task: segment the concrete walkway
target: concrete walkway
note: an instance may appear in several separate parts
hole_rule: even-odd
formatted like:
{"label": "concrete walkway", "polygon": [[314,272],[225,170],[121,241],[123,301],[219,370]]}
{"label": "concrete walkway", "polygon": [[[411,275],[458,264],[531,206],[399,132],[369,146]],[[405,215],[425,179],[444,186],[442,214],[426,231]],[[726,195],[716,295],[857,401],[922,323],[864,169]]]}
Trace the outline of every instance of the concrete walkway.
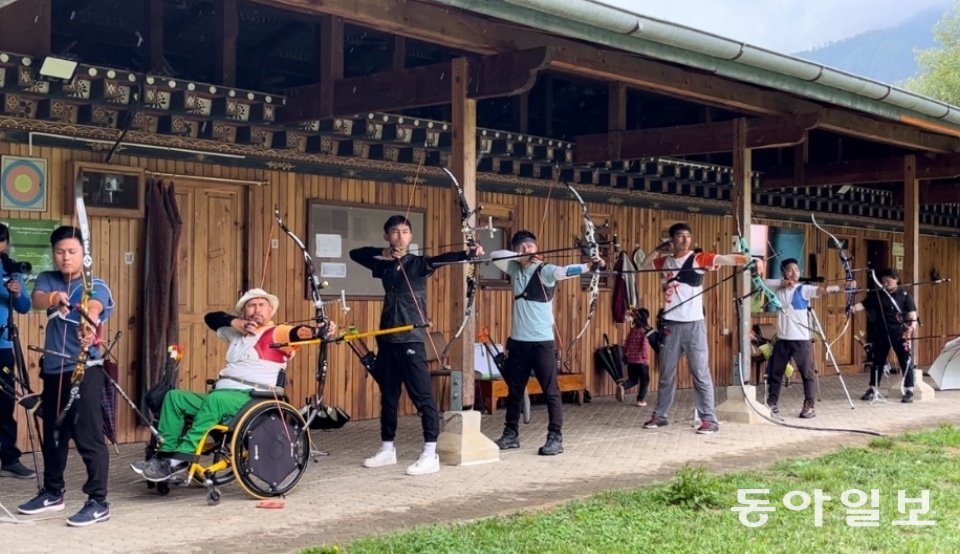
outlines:
{"label": "concrete walkway", "polygon": [[[52,515],[18,517],[35,523],[20,525],[0,523],[3,552],[288,552],[304,546],[343,543],[360,536],[385,533],[425,523],[466,520],[546,506],[609,489],[635,487],[668,479],[682,465],[695,462],[716,470],[731,471],[766,465],[780,458],[824,452],[842,445],[863,444],[871,438],[861,434],[799,430],[765,423],[750,425],[721,422],[721,433],[710,436],[696,435],[690,425],[691,393],[683,390],[667,427],[651,431],[640,428],[651,410],[605,397],[581,406],[565,404],[564,454],[550,459],[535,454],[545,437],[546,407],[534,404],[533,422],[521,426],[521,448],[503,453],[501,462],[469,467],[443,467],[438,475],[406,477],[403,469],[417,458],[422,441],[417,417],[401,418],[398,440],[399,465],[369,470],[359,463],[379,447],[377,421],[352,422],[339,431],[312,433],[315,444],[331,453],[310,466],[282,510],[261,509],[234,484],[224,486],[221,504],[207,507],[203,488],[176,487],[165,497],[150,489],[127,467],[142,456],[142,445],[127,445],[111,456],[111,521],[86,528],[69,528],[63,520],[80,508],[85,499],[80,490],[84,477],[82,461],[73,453],[68,466],[66,510]],[[797,420],[803,397],[799,384],[784,389],[780,412],[793,424],[827,427],[868,429],[888,433],[930,428],[960,420],[960,391],[939,392],[933,402],[871,404],[857,400],[866,388],[866,375],[846,377],[856,408],[851,411],[836,377],[821,378],[823,401],[817,406],[818,418]],[[0,502],[11,511],[35,493],[35,482],[0,478]],[[502,410],[495,416],[483,416],[483,433],[495,439],[502,427]]]}

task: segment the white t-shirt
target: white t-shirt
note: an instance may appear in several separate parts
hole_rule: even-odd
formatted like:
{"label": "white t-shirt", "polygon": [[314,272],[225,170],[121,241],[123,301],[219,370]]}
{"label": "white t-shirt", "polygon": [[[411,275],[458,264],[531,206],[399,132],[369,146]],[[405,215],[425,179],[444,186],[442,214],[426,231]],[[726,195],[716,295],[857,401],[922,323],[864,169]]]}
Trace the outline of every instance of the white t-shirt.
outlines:
{"label": "white t-shirt", "polygon": [[778,313],[777,337],[781,340],[795,340],[810,341],[810,332],[808,309],[810,300],[818,297],[818,287],[814,285],[800,284],[786,288],[782,287],[782,280],[765,280],[765,284],[774,292],[782,304],[783,310]]}
{"label": "white t-shirt", "polygon": [[689,256],[695,256],[692,267],[698,274],[702,275],[715,266],[714,260],[716,254],[708,252],[691,253],[678,259],[671,255],[660,257],[654,260],[654,267],[661,271],[665,303],[664,310],[664,319],[668,321],[681,322],[690,322],[704,320],[702,286],[692,286],[674,279],[679,276],[679,270],[687,260]]}
{"label": "white t-shirt", "polygon": [[233,389],[250,390],[251,386],[224,377],[234,377],[247,382],[257,383],[266,387],[276,386],[279,372],[286,366],[289,356],[280,349],[269,348],[274,341],[277,327],[265,326],[254,335],[244,335],[227,325],[217,331],[218,336],[229,343],[226,354],[226,365],[220,372],[221,379],[217,380],[216,389]]}

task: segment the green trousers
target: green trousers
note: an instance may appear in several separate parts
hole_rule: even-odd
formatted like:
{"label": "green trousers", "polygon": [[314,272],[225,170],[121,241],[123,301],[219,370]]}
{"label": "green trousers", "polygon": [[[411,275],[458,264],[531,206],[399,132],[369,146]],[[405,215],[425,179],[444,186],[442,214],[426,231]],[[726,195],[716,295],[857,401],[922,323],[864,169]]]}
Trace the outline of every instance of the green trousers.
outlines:
{"label": "green trousers", "polygon": [[[199,443],[207,431],[227,418],[236,414],[251,399],[250,390],[215,390],[206,395],[174,388],[168,392],[164,398],[161,410],[158,429],[162,444],[157,452],[164,453],[174,453],[176,459],[193,460]],[[185,418],[189,415],[194,419],[190,427],[184,432]]]}

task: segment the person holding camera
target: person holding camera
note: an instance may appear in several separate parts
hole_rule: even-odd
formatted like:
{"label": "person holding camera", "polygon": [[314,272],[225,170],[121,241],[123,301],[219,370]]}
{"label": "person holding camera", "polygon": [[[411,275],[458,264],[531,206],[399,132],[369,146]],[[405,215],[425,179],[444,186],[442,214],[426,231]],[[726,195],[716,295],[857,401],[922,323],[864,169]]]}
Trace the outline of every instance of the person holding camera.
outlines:
{"label": "person holding camera", "polygon": [[0,477],[10,477],[24,479],[32,479],[36,472],[20,463],[21,452],[17,447],[17,423],[14,418],[16,404],[15,373],[17,369],[13,346],[7,324],[11,317],[11,310],[25,315],[30,310],[30,299],[26,293],[24,279],[18,264],[10,259],[7,253],[10,243],[9,227],[0,223],[0,258],[3,262],[0,270],[3,286],[0,290],[0,325],[4,325],[0,334],[0,398]]}

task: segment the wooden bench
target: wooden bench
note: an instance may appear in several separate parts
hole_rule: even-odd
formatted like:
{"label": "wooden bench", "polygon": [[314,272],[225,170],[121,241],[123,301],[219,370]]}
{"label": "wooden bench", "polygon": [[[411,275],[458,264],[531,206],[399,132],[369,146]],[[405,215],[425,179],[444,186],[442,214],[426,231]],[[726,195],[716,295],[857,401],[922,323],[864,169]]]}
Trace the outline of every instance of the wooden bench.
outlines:
{"label": "wooden bench", "polygon": [[[497,403],[499,399],[506,398],[508,394],[508,388],[506,383],[502,378],[492,380],[477,380],[480,395],[484,401],[484,406],[491,415],[497,411]],[[561,392],[577,392],[577,404],[581,405],[583,401],[585,388],[585,375],[581,373],[563,373],[558,375],[558,385]],[[544,394],[537,380],[531,376],[528,382],[526,389],[529,395]]]}

